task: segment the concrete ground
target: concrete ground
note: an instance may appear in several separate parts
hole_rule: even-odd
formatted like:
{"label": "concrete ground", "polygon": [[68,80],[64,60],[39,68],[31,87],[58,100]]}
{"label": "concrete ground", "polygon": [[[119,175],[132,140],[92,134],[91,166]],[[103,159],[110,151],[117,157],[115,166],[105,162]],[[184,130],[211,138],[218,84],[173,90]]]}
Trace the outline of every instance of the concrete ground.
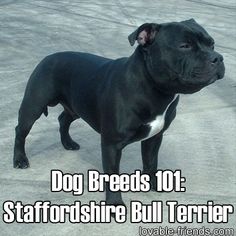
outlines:
{"label": "concrete ground", "polygon": [[[34,67],[42,58],[51,53],[67,50],[90,52],[107,57],[116,58],[130,55],[134,50],[127,41],[127,36],[139,25],[145,22],[161,22],[177,21],[194,18],[207,29],[210,34],[216,39],[216,49],[225,57],[226,72],[225,79],[214,84],[193,95],[183,95],[178,106],[178,114],[170,129],[166,132],[160,152],[159,169],[180,169],[187,180],[184,185],[186,189],[185,193],[123,193],[123,198],[127,205],[132,200],[138,200],[144,203],[149,203],[154,200],[176,200],[180,203],[187,204],[204,204],[209,200],[222,204],[233,204],[236,208],[236,113],[236,50],[235,45],[236,35],[235,18],[236,4],[235,0],[185,0],[181,1],[173,0],[168,1],[120,0],[93,0],[89,1],[65,0],[48,1],[44,0],[29,1],[25,0],[0,0],[0,145],[0,199],[1,207],[0,234],[5,236],[12,235],[77,235],[139,235],[139,226],[150,228],[162,226],[176,228],[181,224],[169,224],[166,218],[168,212],[164,209],[164,219],[163,224],[131,224],[128,219],[125,224],[118,224],[113,221],[109,224],[72,224],[68,222],[63,224],[20,224],[16,223],[6,224],[2,221],[2,203],[7,200],[21,201],[25,204],[49,200],[53,203],[62,204],[71,204],[78,199],[84,204],[92,200],[99,202],[104,199],[104,193],[90,193],[86,192],[81,196],[74,196],[70,193],[50,193],[50,169],[58,169],[70,173],[82,173],[86,175],[88,169],[95,169],[102,170],[100,154],[100,137],[84,121],[77,121],[72,124],[71,133],[74,139],[80,143],[81,151],[64,151],[59,139],[57,116],[62,109],[58,107],[49,109],[49,115],[46,119],[43,115],[36,123],[27,139],[26,149],[31,165],[30,169],[21,170],[12,168],[12,161],[14,134],[14,128],[17,122],[17,114],[28,78]],[[131,173],[136,169],[141,168],[140,143],[135,143],[124,150],[121,166],[121,171]],[[230,216],[229,222],[225,224],[209,224],[205,221],[201,224],[194,223],[181,225],[193,228],[236,228],[236,219],[235,214]]]}

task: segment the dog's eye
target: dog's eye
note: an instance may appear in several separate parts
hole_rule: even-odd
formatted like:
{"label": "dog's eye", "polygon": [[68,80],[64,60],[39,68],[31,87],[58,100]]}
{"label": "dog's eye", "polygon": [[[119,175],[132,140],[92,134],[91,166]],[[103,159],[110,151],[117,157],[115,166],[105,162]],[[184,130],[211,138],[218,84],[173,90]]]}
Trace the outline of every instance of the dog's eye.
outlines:
{"label": "dog's eye", "polygon": [[191,49],[191,44],[189,43],[181,43],[179,47],[181,49]]}

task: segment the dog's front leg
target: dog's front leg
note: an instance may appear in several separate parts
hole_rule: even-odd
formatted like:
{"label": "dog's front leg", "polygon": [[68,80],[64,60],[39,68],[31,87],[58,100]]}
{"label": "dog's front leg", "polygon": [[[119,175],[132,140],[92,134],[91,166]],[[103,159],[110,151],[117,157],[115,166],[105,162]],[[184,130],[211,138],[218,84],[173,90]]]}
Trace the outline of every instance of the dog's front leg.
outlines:
{"label": "dog's front leg", "polygon": [[[120,148],[118,148],[116,144],[109,144],[105,142],[102,142],[102,161],[103,165],[104,173],[111,175],[112,174],[119,174],[119,169],[121,156],[121,152],[122,152]],[[110,191],[109,184],[108,182],[106,185],[106,202],[107,204],[116,205],[125,205],[122,199],[121,193],[120,191],[116,192],[114,192]]]}
{"label": "dog's front leg", "polygon": [[152,190],[156,190],[156,180],[155,173],[157,172],[158,160],[158,153],[162,140],[163,135],[162,134],[158,134],[148,139],[141,142],[141,147],[143,166],[143,173],[145,174],[149,174],[151,179],[151,188]]}

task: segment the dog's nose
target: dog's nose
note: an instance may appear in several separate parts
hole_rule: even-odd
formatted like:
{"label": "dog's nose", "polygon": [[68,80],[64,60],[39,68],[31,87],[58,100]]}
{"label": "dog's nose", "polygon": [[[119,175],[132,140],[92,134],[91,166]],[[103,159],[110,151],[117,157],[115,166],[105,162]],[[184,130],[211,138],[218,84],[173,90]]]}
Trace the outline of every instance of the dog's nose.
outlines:
{"label": "dog's nose", "polygon": [[223,56],[219,54],[212,56],[210,62],[211,60],[211,64],[214,65],[219,62],[223,62]]}

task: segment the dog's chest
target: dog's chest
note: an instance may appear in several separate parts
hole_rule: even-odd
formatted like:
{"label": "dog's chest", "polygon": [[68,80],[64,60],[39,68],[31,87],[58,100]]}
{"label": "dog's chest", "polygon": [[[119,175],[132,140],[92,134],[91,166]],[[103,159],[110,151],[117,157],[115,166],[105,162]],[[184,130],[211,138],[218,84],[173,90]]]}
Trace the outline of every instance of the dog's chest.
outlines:
{"label": "dog's chest", "polygon": [[177,95],[176,94],[172,101],[168,104],[165,110],[162,114],[156,116],[154,120],[151,121],[146,124],[144,124],[146,128],[147,126],[149,130],[149,131],[145,137],[140,140],[144,140],[149,138],[161,132],[165,125],[165,117],[169,107],[170,107],[171,103],[172,105],[177,98],[179,96]]}

